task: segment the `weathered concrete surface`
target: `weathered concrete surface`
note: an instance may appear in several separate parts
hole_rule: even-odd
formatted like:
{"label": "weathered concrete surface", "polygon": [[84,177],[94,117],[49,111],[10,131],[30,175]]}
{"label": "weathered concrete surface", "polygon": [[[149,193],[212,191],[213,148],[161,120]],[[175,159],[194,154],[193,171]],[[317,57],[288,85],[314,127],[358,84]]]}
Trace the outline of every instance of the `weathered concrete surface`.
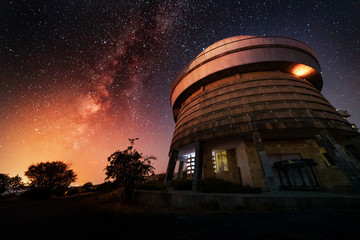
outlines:
{"label": "weathered concrete surface", "polygon": [[[194,191],[199,179],[215,178],[260,188],[264,191],[275,191],[288,188],[301,190],[305,187],[315,190],[322,189],[330,191],[359,189],[360,140],[356,142],[353,138],[359,138],[359,133],[346,119],[349,115],[335,109],[321,93],[322,81],[320,66],[312,49],[304,43],[293,39],[277,37],[236,36],[218,41],[203,51],[180,73],[171,86],[170,96],[174,119],[176,124],[169,152],[178,151],[179,158],[190,159],[191,154],[201,161],[191,166],[189,178],[193,177]],[[315,164],[288,164],[282,169],[273,167],[275,163],[296,159],[312,159]],[[220,170],[213,167],[223,160],[215,158],[217,152],[226,151],[226,169]],[[166,186],[170,186],[175,164],[174,158],[170,158]],[[201,152],[196,146],[201,141],[204,147]]]}
{"label": "weathered concrete surface", "polygon": [[166,192],[154,191],[136,190],[133,197],[133,202],[139,204],[150,206],[164,207],[183,208],[214,209],[231,210],[245,209],[262,210],[274,210],[278,209],[291,210],[324,209],[360,209],[360,195],[342,194],[319,192],[287,192],[252,194],[231,194],[209,193],[199,193],[191,191],[177,191],[171,190]]}

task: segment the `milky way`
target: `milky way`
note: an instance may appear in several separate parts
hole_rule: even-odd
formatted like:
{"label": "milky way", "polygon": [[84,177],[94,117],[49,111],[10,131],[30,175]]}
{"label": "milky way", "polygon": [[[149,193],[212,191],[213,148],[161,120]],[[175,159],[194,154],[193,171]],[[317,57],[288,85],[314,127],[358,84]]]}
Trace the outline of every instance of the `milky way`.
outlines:
{"label": "milky way", "polygon": [[349,119],[359,125],[360,79],[359,65],[360,5],[357,1],[278,1],[82,1],[0,1],[0,81],[0,172],[23,176],[24,172],[31,163],[60,160],[69,163],[78,175],[78,185],[88,181],[99,183],[103,181],[107,157],[116,150],[126,148],[129,138],[140,138],[135,146],[145,154],[158,156],[158,160],[154,164],[158,173],[166,171],[167,155],[174,125],[169,104],[169,90],[171,82],[182,68],[207,46],[223,38],[238,35],[276,35],[296,38],[309,44],[318,54],[324,80],[323,93],[335,107],[348,110],[354,116]]}

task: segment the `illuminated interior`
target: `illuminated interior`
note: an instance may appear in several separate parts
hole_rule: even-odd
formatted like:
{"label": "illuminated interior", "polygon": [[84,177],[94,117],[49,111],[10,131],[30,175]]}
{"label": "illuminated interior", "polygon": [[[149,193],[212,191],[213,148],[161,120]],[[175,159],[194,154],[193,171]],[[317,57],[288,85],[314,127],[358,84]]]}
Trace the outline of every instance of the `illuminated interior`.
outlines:
{"label": "illuminated interior", "polygon": [[229,171],[228,164],[227,156],[226,151],[215,152],[216,167],[216,171],[219,172],[225,171]]}
{"label": "illuminated interior", "polygon": [[290,72],[295,75],[301,77],[305,77],[317,72],[314,69],[306,65],[302,64],[297,64],[291,68]]}
{"label": "illuminated interior", "polygon": [[195,170],[195,153],[191,153],[193,154],[189,154],[186,159],[186,171],[189,178],[192,178]]}

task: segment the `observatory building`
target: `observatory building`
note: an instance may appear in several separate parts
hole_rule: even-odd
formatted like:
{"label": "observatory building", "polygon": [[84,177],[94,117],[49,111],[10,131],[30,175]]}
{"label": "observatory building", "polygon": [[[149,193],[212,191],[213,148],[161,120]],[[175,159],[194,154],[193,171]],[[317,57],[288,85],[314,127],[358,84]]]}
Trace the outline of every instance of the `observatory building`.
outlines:
{"label": "observatory building", "polygon": [[[193,179],[193,190],[197,189],[200,180],[206,178],[216,178],[261,188],[265,191],[276,191],[280,189],[338,189],[356,186],[359,181],[360,140],[356,126],[345,119],[350,116],[346,111],[336,110],[320,92],[323,85],[319,63],[313,50],[304,43],[294,39],[278,37],[237,36],[224,39],[213,44],[200,53],[177,77],[172,84],[170,92],[171,107],[176,124],[170,149],[168,166],[165,184],[170,187],[172,179],[185,177]],[[177,164],[177,176],[173,175]]]}

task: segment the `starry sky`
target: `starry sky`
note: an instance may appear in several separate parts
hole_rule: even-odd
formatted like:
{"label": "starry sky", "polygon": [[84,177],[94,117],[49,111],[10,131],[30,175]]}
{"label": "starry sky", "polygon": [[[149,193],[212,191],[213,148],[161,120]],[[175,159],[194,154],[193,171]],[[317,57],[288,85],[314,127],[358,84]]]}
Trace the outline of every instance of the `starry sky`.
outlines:
{"label": "starry sky", "polygon": [[214,0],[200,1],[180,0],[176,1],[72,0],[0,0],[0,173],[22,176],[30,164],[47,161],[65,161],[78,175],[77,185],[87,182],[100,183],[104,181],[107,159],[114,151],[126,149],[129,138],[139,138],[134,146],[145,155],[153,155],[158,158],[153,163],[157,173],[166,172],[168,153],[174,127],[169,98],[170,84],[183,67],[199,54],[203,49],[221,39],[237,35],[282,36],[298,39],[310,45],[318,55],[324,81],[323,95],[337,108],[348,110],[352,116],[347,120],[360,126],[360,0],[290,1],[278,0],[260,1],[250,0],[232,1]]}

